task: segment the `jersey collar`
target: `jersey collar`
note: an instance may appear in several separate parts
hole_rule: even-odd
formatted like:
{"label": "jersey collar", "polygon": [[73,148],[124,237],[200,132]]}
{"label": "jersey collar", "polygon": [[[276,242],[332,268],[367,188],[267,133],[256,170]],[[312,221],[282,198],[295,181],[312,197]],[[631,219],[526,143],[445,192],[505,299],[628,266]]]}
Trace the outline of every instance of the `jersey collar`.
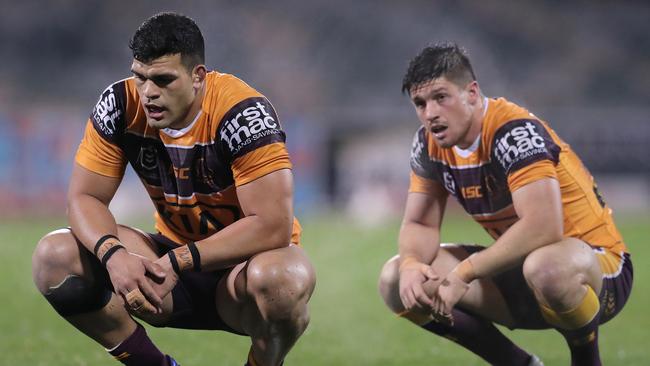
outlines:
{"label": "jersey collar", "polygon": [[187,126],[181,129],[164,128],[159,130],[168,136],[172,138],[178,138],[183,136],[189,131],[190,131],[201,115],[203,110],[199,110],[199,111],[193,121]]}

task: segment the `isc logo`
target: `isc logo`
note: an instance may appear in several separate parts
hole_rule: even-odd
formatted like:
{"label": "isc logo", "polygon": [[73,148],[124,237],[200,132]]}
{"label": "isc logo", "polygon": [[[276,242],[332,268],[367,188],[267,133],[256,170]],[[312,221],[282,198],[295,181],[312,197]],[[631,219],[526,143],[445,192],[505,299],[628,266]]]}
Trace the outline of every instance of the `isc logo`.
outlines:
{"label": "isc logo", "polygon": [[497,158],[502,165],[507,169],[517,161],[537,152],[542,152],[546,150],[544,139],[537,131],[535,125],[529,121],[526,121],[525,125],[513,128],[495,141],[494,151]]}
{"label": "isc logo", "polygon": [[116,121],[121,117],[122,111],[117,108],[116,99],[113,86],[109,86],[102,94],[93,111],[93,119],[102,132],[107,135],[111,135],[115,133],[116,125]]}
{"label": "isc logo", "polygon": [[227,142],[232,152],[236,152],[249,143],[263,136],[269,131],[279,127],[277,122],[272,114],[267,111],[268,106],[257,101],[254,105],[244,109],[238,113],[232,118],[226,121],[220,133],[220,139]]}
{"label": "isc logo", "polygon": [[479,198],[483,197],[482,193],[481,192],[481,186],[471,186],[467,187],[462,187],[461,190],[462,196],[466,199]]}

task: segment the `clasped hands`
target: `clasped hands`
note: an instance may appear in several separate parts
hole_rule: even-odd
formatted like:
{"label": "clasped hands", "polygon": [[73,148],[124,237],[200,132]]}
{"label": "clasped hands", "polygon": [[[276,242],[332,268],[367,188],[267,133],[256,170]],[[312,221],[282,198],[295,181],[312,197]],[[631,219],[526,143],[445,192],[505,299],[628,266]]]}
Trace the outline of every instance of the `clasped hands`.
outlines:
{"label": "clasped hands", "polygon": [[108,272],[116,294],[123,298],[127,311],[137,316],[162,314],[163,299],[171,292],[178,279],[177,275],[172,269],[167,256],[162,257],[155,261],[149,259],[143,256],[124,250],[120,250],[111,257],[106,266]]}
{"label": "clasped hands", "polygon": [[471,273],[471,263],[464,261],[442,278],[436,273],[430,265],[420,262],[413,258],[407,258],[400,263],[400,297],[407,312],[427,313],[433,316],[434,320],[445,323],[453,323],[451,312],[454,306],[458,303],[468,290],[472,278],[468,278],[468,266]]}

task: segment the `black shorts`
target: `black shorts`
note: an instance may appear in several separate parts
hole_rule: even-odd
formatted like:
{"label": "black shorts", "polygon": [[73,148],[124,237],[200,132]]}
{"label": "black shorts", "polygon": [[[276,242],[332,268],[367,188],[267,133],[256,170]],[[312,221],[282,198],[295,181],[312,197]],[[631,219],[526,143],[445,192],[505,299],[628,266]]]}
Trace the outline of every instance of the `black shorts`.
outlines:
{"label": "black shorts", "polygon": [[[604,249],[592,247],[597,256],[603,272],[603,285],[599,295],[600,309],[600,324],[605,323],[621,311],[630,295],[633,279],[633,268],[629,253],[615,254]],[[539,306],[523,275],[522,264],[495,276],[491,279],[500,291],[514,320],[514,325],[511,329],[546,329],[552,327],[544,320]],[[470,255],[484,249],[486,247],[475,245],[461,245]],[[615,270],[609,270],[609,267],[615,267]]]}
{"label": "black shorts", "polygon": [[[179,275],[179,281],[172,290],[173,310],[170,319],[164,324],[154,326],[188,329],[213,330],[223,330],[234,334],[245,335],[229,327],[219,316],[216,305],[216,291],[219,281],[230,273],[231,268],[207,272],[184,272]],[[146,233],[145,235],[158,247],[158,256],[161,257],[171,250],[180,245],[161,234],[154,234]],[[93,270],[96,279],[104,281],[109,289],[114,292],[110,279],[106,270],[97,260],[92,260]],[[92,254],[92,258],[96,259]]]}

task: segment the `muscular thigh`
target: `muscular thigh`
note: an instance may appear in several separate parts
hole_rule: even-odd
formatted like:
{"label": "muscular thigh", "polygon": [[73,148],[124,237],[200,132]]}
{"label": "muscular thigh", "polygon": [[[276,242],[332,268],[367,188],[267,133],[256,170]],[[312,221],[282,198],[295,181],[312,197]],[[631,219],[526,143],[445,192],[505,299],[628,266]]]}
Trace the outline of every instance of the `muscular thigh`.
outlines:
{"label": "muscular thigh", "polygon": [[[556,282],[565,286],[568,291],[574,291],[577,286],[587,284],[592,287],[596,294],[600,293],[602,286],[602,271],[598,260],[591,246],[581,240],[574,238],[566,238],[559,242],[544,246],[530,253],[524,262],[523,270],[526,277],[533,288],[540,287],[535,285],[535,280],[542,282],[547,278],[551,278]],[[563,281],[557,281],[558,278]]]}
{"label": "muscular thigh", "polygon": [[296,280],[303,280],[307,278],[310,282],[308,291],[309,295],[313,292],[315,278],[312,267],[303,249],[295,244],[287,247],[271,250],[257,254],[248,261],[235,266],[218,284],[216,297],[218,313],[225,323],[239,333],[248,334],[249,323],[261,320],[252,318],[260,317],[260,310],[251,294],[252,290],[248,279],[255,276],[258,269],[265,266],[274,266],[287,269],[291,271],[296,270],[300,272],[305,271],[310,273],[296,273]]}

